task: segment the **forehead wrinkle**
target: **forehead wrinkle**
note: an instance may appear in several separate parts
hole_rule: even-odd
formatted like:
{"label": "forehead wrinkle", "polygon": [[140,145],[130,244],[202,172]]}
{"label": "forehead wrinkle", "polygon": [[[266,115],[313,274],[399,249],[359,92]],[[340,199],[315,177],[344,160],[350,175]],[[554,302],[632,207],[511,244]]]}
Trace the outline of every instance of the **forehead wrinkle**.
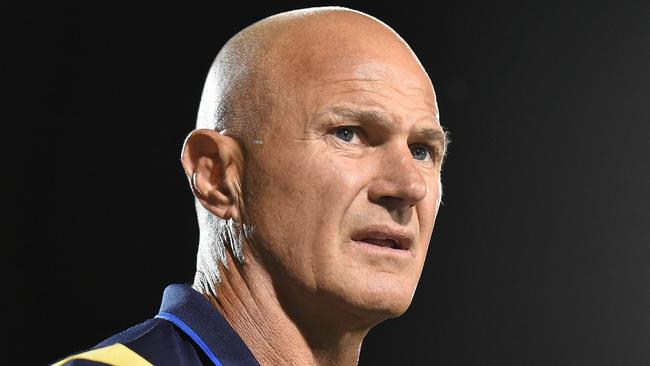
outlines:
{"label": "forehead wrinkle", "polygon": [[[426,98],[428,92],[421,87],[413,84],[409,84],[402,88],[395,85],[389,81],[384,80],[380,78],[376,79],[368,79],[348,78],[331,81],[326,81],[313,85],[314,89],[325,85],[332,84],[353,83],[358,85],[349,90],[338,91],[336,94],[344,94],[355,93],[359,91],[375,94],[381,97],[390,99],[391,98],[382,91],[381,88],[373,87],[373,83],[378,83],[390,88],[402,95],[406,96],[425,97],[421,102],[432,110],[425,113],[432,116],[434,121],[439,125],[441,125],[435,96],[435,92],[432,96],[432,99]],[[362,103],[383,108],[383,104],[370,98]],[[405,90],[414,90],[418,93],[409,94]],[[363,86],[364,84],[371,86]],[[429,119],[428,115],[425,119]],[[426,110],[428,108],[421,108]],[[398,120],[399,118],[394,118]]]}
{"label": "forehead wrinkle", "polygon": [[[408,96],[425,96],[428,94],[425,89],[413,83],[410,83],[402,87],[395,85],[393,81],[382,79],[384,78],[367,78],[363,77],[361,78],[349,78],[333,80],[325,80],[322,82],[314,84],[314,87],[319,87],[330,84],[353,83],[373,85],[372,83],[377,83],[390,88],[403,95]],[[371,87],[365,87],[361,86],[357,89],[365,91],[376,92],[381,95],[383,94],[377,92],[377,87],[369,86]],[[414,90],[418,92],[412,94],[405,92],[408,90]],[[432,106],[428,101],[424,102]]]}

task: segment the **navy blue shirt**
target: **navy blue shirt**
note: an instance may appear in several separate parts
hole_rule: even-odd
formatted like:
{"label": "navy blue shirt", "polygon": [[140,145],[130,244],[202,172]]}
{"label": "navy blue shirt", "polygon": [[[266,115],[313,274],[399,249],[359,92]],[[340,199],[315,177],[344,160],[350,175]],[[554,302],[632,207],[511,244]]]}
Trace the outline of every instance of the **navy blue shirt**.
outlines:
{"label": "navy blue shirt", "polygon": [[202,365],[259,365],[248,348],[219,312],[215,309],[205,297],[187,285],[172,284],[164,290],[160,311],[155,317],[111,337],[89,350],[66,358],[54,364],[70,366],[99,365],[132,365],[136,366],[161,365],[187,366]]}

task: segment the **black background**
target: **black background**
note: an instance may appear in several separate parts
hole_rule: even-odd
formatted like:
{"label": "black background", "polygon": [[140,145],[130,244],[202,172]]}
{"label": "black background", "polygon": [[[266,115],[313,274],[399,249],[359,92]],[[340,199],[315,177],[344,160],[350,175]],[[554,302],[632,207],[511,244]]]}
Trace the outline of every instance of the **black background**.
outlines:
{"label": "black background", "polygon": [[[370,332],[362,348],[360,364],[517,365],[650,365],[650,174],[648,170],[650,131],[650,10],[649,2],[488,2],[445,1],[421,5],[399,2],[340,3],[376,16],[400,32],[419,57],[437,88],[442,121],[453,137],[444,174],[445,194],[422,278],[412,306],[403,317],[383,323]],[[93,345],[113,333],[155,315],[165,284],[192,280],[198,235],[192,197],[179,162],[182,140],[193,128],[204,78],[216,53],[229,37],[250,23],[281,11],[330,3],[280,3],[160,2],[150,3],[25,3],[14,8],[2,4],[4,49],[2,83],[7,92],[3,98],[4,226],[5,297],[4,333],[11,338],[9,351],[40,365]]]}

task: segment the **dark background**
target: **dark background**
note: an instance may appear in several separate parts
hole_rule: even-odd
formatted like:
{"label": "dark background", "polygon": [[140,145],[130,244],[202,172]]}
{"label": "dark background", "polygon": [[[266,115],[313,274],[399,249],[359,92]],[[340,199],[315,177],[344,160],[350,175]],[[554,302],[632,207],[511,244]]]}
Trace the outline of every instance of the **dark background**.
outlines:
{"label": "dark background", "polygon": [[[385,322],[371,331],[363,345],[360,364],[503,365],[650,365],[650,164],[650,6],[648,2],[450,1],[419,5],[400,2],[341,3],[383,19],[408,41],[428,71],[437,90],[442,120],[453,137],[443,179],[445,193],[424,272],[412,306],[402,318]],[[5,232],[3,236],[6,309],[3,332],[11,338],[9,350],[40,365],[91,346],[110,335],[156,314],[163,288],[170,283],[192,281],[198,235],[192,198],[179,162],[182,140],[193,127],[204,78],[216,53],[229,37],[250,23],[280,11],[329,3],[286,2],[279,5],[206,1],[164,2],[149,3],[27,3],[14,7],[2,4],[4,49],[2,57],[3,110],[2,127]]]}

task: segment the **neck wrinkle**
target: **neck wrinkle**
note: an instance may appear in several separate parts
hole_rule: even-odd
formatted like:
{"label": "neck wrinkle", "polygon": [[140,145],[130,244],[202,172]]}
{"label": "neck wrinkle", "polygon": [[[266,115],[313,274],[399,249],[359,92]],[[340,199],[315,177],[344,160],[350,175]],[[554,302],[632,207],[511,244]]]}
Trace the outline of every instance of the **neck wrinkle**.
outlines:
{"label": "neck wrinkle", "polygon": [[[250,255],[245,265],[234,262],[229,250],[226,257],[230,264],[228,269],[221,266],[222,282],[216,286],[205,284],[195,286],[224,317],[242,339],[262,366],[283,364],[290,365],[357,365],[362,341],[368,330],[343,332],[335,331],[333,336],[328,336],[327,328],[308,326],[313,330],[313,334],[293,320],[279,302],[269,276]],[[217,288],[217,296],[205,289]]]}

